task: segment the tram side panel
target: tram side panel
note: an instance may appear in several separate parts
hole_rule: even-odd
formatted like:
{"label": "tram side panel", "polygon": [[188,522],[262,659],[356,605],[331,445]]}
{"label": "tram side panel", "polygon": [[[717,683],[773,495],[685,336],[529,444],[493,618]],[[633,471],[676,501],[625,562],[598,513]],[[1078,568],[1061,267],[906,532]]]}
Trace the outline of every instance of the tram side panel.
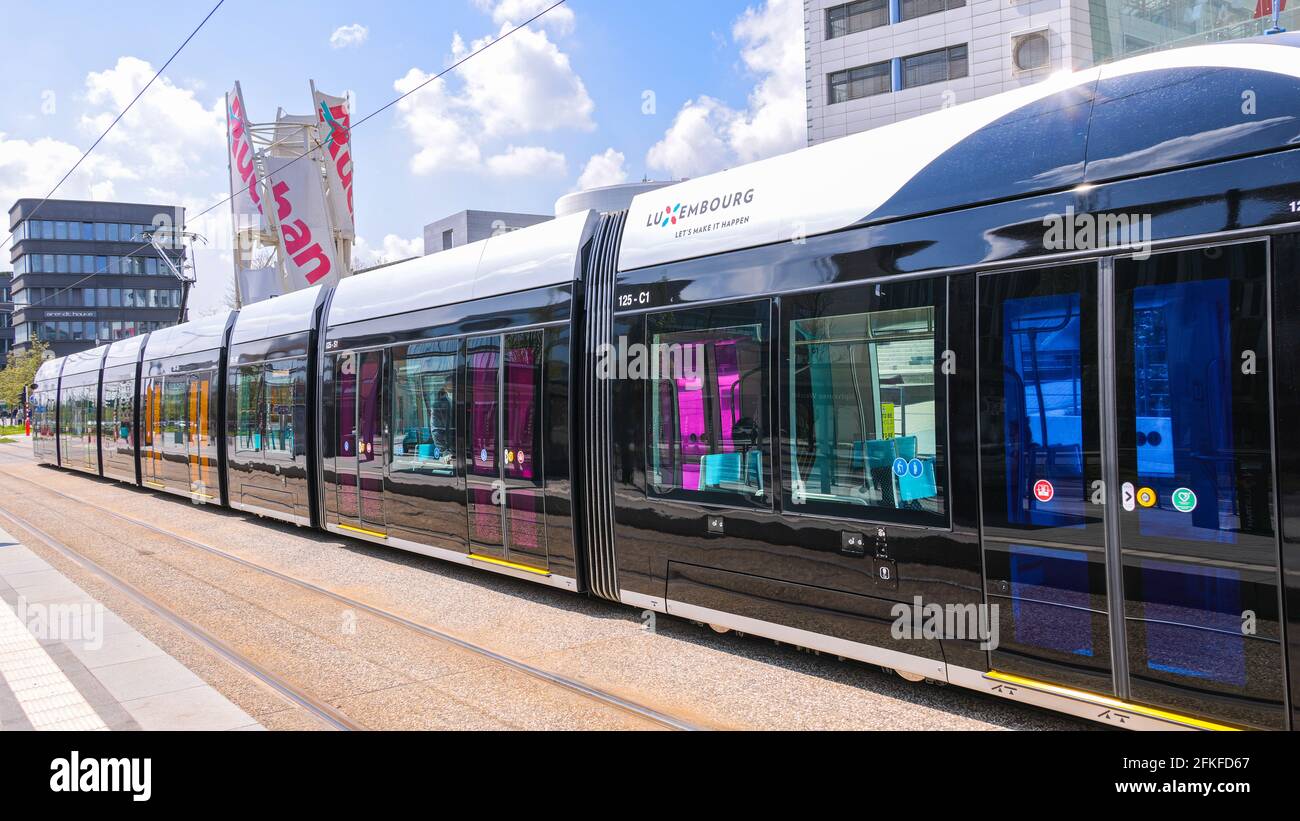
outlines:
{"label": "tram side panel", "polygon": [[63,359],[43,363],[37,372],[28,400],[31,407],[31,420],[34,457],[39,464],[58,465],[58,436],[57,421],[59,376],[64,363]]}
{"label": "tram side panel", "polygon": [[100,373],[96,370],[63,377],[60,381],[59,398],[59,433],[63,467],[98,476],[100,472],[98,448],[97,399]]}
{"label": "tram side panel", "polygon": [[[969,499],[950,526],[949,505],[976,482],[967,466],[953,479],[946,373],[941,369],[948,350],[949,282],[944,276],[878,288],[852,282],[872,272],[874,261],[860,236],[813,239],[804,246],[768,248],[625,274],[619,296],[646,293],[652,309],[618,316],[613,336],[639,342],[649,350],[691,356],[690,373],[620,374],[613,401],[618,574],[623,600],[648,606],[662,601],[667,612],[756,633],[942,680],[947,642],[926,640],[910,618],[900,636],[899,606],[981,603],[978,541]],[[961,664],[987,670],[976,640],[952,647]],[[973,437],[968,431],[958,438],[963,463],[971,461]],[[969,354],[970,321],[963,317],[959,353]],[[766,296],[783,289],[802,292],[777,298]]]}
{"label": "tram side panel", "polygon": [[226,442],[226,478],[231,508],[303,526],[310,525],[308,439],[312,434],[307,424],[308,380],[308,351],[312,340],[309,332],[232,346],[226,376],[226,418],[223,425]]}
{"label": "tram side panel", "polygon": [[218,417],[219,353],[216,349],[144,361],[137,399],[142,409],[140,449],[143,484],[147,487],[209,503],[219,503],[220,480],[217,438],[221,430],[221,421]]}
{"label": "tram side panel", "polygon": [[138,453],[138,440],[136,388],[137,364],[133,363],[107,367],[104,371],[99,413],[101,421],[100,429],[104,476],[118,481],[133,484],[137,482],[136,462]]}
{"label": "tram side panel", "polygon": [[450,559],[462,558],[578,588],[570,457],[571,341],[572,285],[566,284],[377,319],[328,329],[319,395],[323,440],[321,469],[325,525],[349,535]]}
{"label": "tram side panel", "polygon": [[1276,387],[1274,392],[1279,490],[1284,605],[1291,729],[1300,729],[1300,427],[1292,421],[1300,418],[1300,291],[1292,280],[1293,273],[1300,270],[1300,234],[1285,234],[1273,238],[1273,337]]}

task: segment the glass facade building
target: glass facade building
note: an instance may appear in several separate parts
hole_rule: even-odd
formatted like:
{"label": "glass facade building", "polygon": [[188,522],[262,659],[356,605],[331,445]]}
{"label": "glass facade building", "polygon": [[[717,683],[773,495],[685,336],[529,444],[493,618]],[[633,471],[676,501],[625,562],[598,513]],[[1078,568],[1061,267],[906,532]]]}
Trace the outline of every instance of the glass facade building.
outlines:
{"label": "glass facade building", "polygon": [[[12,318],[13,347],[23,349],[39,338],[60,356],[177,324],[181,298],[181,286],[145,235],[152,230],[184,226],[184,209],[171,206],[97,202],[21,199],[10,210],[13,313]],[[180,242],[163,241],[167,255],[179,266],[185,257]]]}

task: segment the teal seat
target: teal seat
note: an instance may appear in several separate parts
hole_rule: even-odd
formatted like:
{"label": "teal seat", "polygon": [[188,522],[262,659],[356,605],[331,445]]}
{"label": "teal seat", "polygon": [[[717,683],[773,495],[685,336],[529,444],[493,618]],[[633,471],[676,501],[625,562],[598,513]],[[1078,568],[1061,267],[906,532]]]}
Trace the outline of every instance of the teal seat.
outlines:
{"label": "teal seat", "polygon": [[935,473],[935,465],[933,459],[926,458],[921,460],[924,467],[921,477],[913,477],[909,471],[905,476],[898,478],[898,490],[900,502],[905,503],[937,497],[937,485]]}
{"label": "teal seat", "polygon": [[898,457],[896,449],[895,440],[871,440],[864,443],[868,469],[878,469],[887,468],[891,470],[894,462]]}
{"label": "teal seat", "polygon": [[716,488],[726,484],[736,484],[740,482],[741,468],[741,453],[729,453],[725,454],[710,454],[703,457],[701,464],[700,488]]}
{"label": "teal seat", "polygon": [[909,461],[916,458],[918,442],[917,437],[901,437],[894,440],[897,452],[897,456]]}

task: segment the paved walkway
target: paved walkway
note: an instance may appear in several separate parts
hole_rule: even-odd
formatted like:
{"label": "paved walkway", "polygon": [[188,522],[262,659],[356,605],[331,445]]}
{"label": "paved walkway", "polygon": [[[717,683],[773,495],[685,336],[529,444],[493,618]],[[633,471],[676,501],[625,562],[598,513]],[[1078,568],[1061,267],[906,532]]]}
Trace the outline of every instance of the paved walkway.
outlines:
{"label": "paved walkway", "polygon": [[253,730],[263,728],[251,717],[24,546],[0,528],[0,730]]}

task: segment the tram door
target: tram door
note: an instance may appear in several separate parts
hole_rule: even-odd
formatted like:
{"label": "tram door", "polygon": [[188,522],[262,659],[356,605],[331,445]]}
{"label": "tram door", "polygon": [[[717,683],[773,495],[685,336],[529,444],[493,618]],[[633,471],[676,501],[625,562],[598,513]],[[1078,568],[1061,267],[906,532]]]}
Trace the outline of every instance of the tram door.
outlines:
{"label": "tram door", "polygon": [[335,363],[336,383],[335,411],[338,415],[336,429],[340,438],[337,448],[337,505],[342,527],[378,537],[387,537],[387,524],[383,507],[384,475],[386,460],[386,432],[384,427],[382,401],[386,353],[381,350],[339,355]]}
{"label": "tram door", "polygon": [[1232,725],[1273,728],[1284,726],[1277,528],[1274,500],[1266,242],[1255,242],[1035,270],[985,275],[979,281],[981,462],[987,602],[998,607],[999,638],[990,658],[992,669]]}
{"label": "tram door", "polygon": [[163,436],[162,423],[163,378],[144,379],[144,406],[142,416],[143,440],[141,446],[142,475],[144,483],[160,487],[164,485],[162,443]]}
{"label": "tram door", "polygon": [[479,558],[542,573],[548,569],[545,521],[542,449],[543,363],[543,334],[539,331],[471,339],[466,348],[467,388],[467,495],[471,554]]}
{"label": "tram door", "polygon": [[211,501],[219,489],[214,482],[212,466],[216,456],[210,423],[211,374],[193,374],[188,377],[188,429],[187,442],[190,491],[196,498]]}

